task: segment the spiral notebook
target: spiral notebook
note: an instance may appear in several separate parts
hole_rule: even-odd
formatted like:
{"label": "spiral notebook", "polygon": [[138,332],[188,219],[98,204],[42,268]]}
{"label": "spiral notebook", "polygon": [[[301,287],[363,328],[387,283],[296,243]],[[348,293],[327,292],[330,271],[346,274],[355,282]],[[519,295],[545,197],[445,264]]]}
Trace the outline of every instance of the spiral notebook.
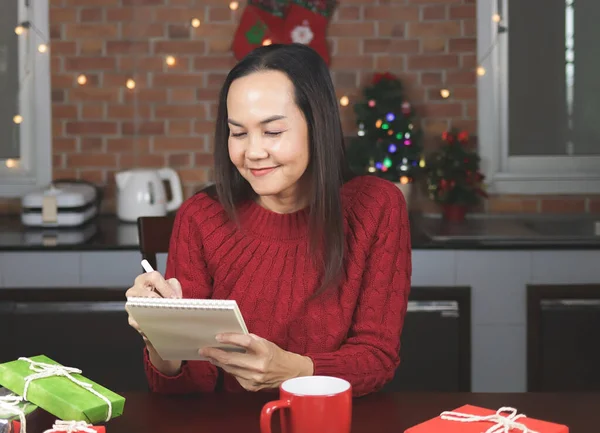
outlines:
{"label": "spiral notebook", "polygon": [[235,300],[188,299],[129,297],[126,303],[126,308],[163,360],[206,360],[197,352],[203,347],[215,347],[230,351],[244,352],[243,348],[218,343],[215,338],[218,333],[231,332],[249,334],[242,315]]}

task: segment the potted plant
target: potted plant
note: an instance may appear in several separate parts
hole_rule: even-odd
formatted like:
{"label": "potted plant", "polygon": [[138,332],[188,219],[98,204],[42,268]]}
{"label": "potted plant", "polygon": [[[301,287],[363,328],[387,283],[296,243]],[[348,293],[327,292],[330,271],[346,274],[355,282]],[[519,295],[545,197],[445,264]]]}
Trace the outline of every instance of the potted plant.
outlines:
{"label": "potted plant", "polygon": [[442,206],[444,220],[455,222],[464,220],[466,212],[472,207],[478,204],[482,198],[487,197],[483,181],[485,176],[480,172],[480,157],[469,145],[469,133],[464,131],[453,130],[442,133],[442,145],[428,157],[426,172],[428,194],[431,199]]}

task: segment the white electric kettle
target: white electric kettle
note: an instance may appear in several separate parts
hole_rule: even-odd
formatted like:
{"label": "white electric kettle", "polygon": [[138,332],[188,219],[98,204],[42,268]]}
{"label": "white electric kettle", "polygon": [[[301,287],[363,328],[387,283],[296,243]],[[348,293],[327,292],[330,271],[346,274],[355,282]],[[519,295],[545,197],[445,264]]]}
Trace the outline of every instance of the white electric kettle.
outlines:
{"label": "white electric kettle", "polygon": [[[164,216],[168,212],[176,210],[183,203],[183,196],[181,182],[178,175],[173,169],[165,167],[160,169],[141,169],[129,170],[116,173],[115,177],[117,188],[117,215],[120,220],[128,222],[136,222],[138,217],[145,216]],[[165,187],[163,183],[166,179],[169,183],[173,198],[168,203]]]}

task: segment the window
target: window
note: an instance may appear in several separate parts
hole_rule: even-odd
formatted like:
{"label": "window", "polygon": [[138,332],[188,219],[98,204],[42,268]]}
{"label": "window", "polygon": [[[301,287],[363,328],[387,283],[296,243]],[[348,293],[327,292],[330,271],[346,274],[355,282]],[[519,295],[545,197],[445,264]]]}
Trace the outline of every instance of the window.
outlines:
{"label": "window", "polygon": [[0,5],[0,95],[0,159],[0,197],[17,197],[35,188],[47,185],[51,179],[51,146],[52,134],[51,125],[50,78],[48,36],[48,1],[35,2],[23,0],[1,0]]}
{"label": "window", "polygon": [[[505,193],[538,194],[552,193],[583,194],[600,192],[600,80],[600,61],[597,55],[596,42],[600,36],[597,18],[600,14],[600,2],[596,0],[542,0],[478,0],[478,54],[486,73],[478,78],[479,146],[484,170],[492,192]],[[500,24],[493,19],[496,13],[501,19]]]}

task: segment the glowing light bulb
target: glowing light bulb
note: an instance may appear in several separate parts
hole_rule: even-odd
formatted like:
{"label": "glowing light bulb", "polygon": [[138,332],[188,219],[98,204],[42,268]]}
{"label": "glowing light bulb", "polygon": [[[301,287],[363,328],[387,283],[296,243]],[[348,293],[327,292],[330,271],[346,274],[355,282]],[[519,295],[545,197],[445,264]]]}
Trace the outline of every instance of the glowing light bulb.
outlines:
{"label": "glowing light bulb", "polygon": [[48,48],[49,47],[45,44],[41,44],[38,46],[38,50],[40,53],[44,53],[47,52]]}
{"label": "glowing light bulb", "polygon": [[378,119],[376,122],[375,126],[378,128],[380,128],[381,127],[383,122],[382,121],[381,119]]}
{"label": "glowing light bulb", "polygon": [[501,16],[497,13],[492,16],[492,20],[496,23],[499,23],[501,20]]}
{"label": "glowing light bulb", "polygon": [[23,121],[23,117],[20,115],[15,115],[13,118],[13,122],[16,124],[21,124]]}
{"label": "glowing light bulb", "polygon": [[409,182],[409,178],[406,176],[401,176],[400,179],[400,183],[403,184],[408,184]]}
{"label": "glowing light bulb", "polygon": [[230,9],[233,11],[237,10],[239,6],[239,3],[236,1],[231,1],[229,5]]}
{"label": "glowing light bulb", "polygon": [[17,161],[13,159],[7,159],[5,162],[6,167],[9,168],[13,168],[17,167]]}
{"label": "glowing light bulb", "polygon": [[21,35],[25,32],[25,28],[23,26],[19,25],[15,28],[15,32],[17,35]]}
{"label": "glowing light bulb", "polygon": [[450,91],[447,89],[441,89],[440,91],[440,95],[445,99],[449,97],[450,95]]}
{"label": "glowing light bulb", "polygon": [[168,66],[174,66],[176,62],[176,60],[174,56],[170,55],[166,57],[165,61]]}
{"label": "glowing light bulb", "polygon": [[347,106],[349,103],[349,98],[346,96],[342,96],[340,99],[340,104],[343,106]]}
{"label": "glowing light bulb", "polygon": [[201,23],[199,19],[197,18],[193,18],[191,21],[191,23],[192,27],[196,28],[200,27]]}
{"label": "glowing light bulb", "polygon": [[424,168],[426,164],[425,159],[423,158],[421,158],[419,162],[419,167]]}
{"label": "glowing light bulb", "polygon": [[270,39],[265,39],[262,43],[263,46],[267,46],[272,44],[272,40]]}
{"label": "glowing light bulb", "polygon": [[82,74],[78,76],[77,80],[78,84],[83,85],[85,85],[87,82],[87,77],[83,74]]}
{"label": "glowing light bulb", "polygon": [[486,72],[485,68],[481,66],[479,66],[476,71],[478,76],[484,76]]}
{"label": "glowing light bulb", "polygon": [[134,89],[136,85],[135,81],[132,79],[128,79],[126,83],[126,87],[129,89]]}

